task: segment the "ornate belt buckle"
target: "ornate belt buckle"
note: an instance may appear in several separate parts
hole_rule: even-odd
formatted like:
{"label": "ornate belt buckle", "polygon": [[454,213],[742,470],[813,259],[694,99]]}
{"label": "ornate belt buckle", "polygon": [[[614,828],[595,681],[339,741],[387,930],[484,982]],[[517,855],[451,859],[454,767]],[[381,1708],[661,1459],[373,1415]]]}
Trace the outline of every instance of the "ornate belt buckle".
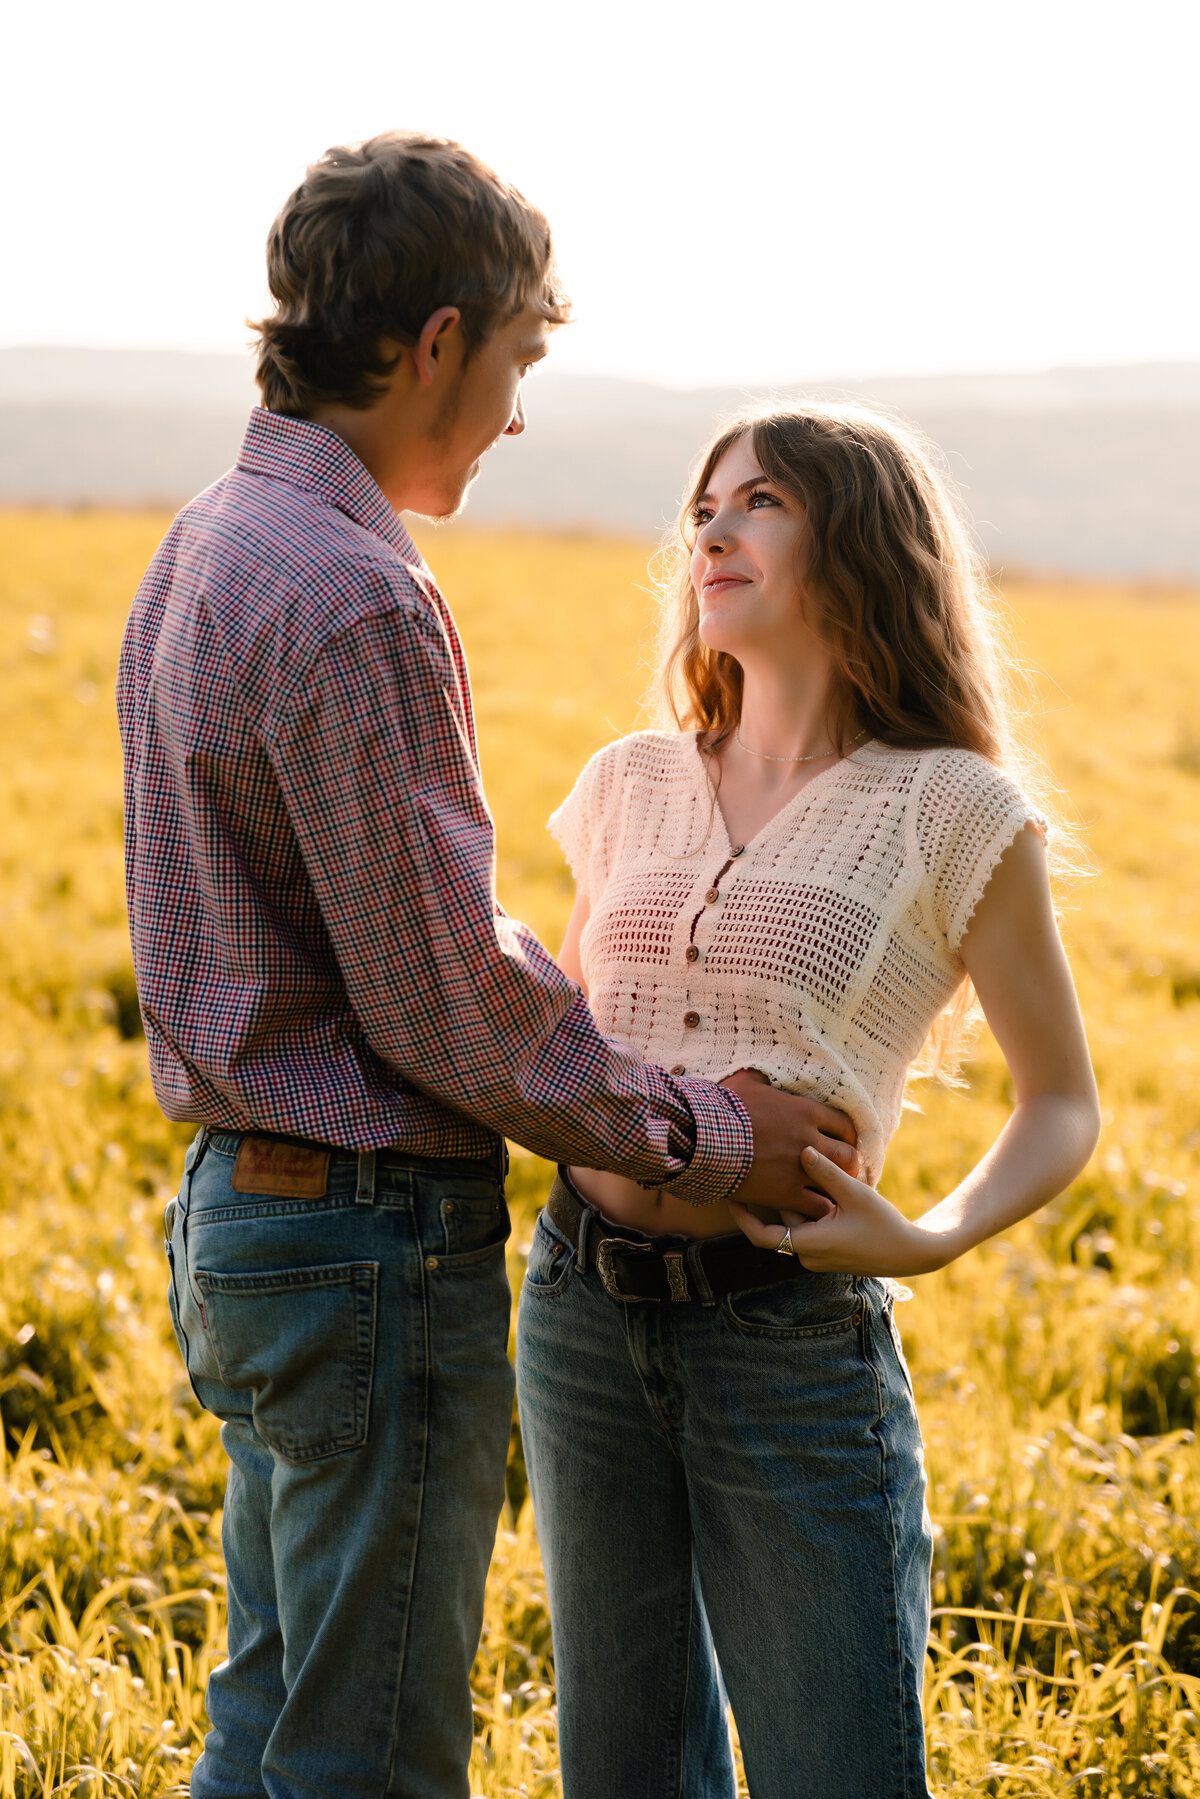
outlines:
{"label": "ornate belt buckle", "polygon": [[650,1245],[633,1243],[619,1239],[603,1238],[598,1245],[595,1256],[595,1265],[605,1289],[610,1296],[627,1304],[640,1302],[648,1296],[626,1293],[619,1287],[613,1262],[614,1254],[619,1250],[626,1253],[652,1253]]}
{"label": "ornate belt buckle", "polygon": [[693,1297],[688,1286],[683,1252],[677,1251],[664,1252],[663,1258],[668,1279],[669,1297],[672,1302],[688,1302]]}

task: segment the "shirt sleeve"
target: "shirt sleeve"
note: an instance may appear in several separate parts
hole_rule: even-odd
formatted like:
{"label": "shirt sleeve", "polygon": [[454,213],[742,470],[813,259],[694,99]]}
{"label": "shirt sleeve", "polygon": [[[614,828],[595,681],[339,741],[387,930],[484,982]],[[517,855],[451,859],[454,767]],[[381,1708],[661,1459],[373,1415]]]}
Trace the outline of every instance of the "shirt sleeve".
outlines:
{"label": "shirt sleeve", "polygon": [[352,1005],[371,1048],[412,1085],[549,1158],[610,1169],[699,1205],[725,1198],[741,1183],[753,1157],[752,1128],[744,1108],[730,1090],[663,1072],[600,1034],[583,999],[527,927],[507,915],[496,899],[494,833],[472,748],[471,731],[444,635],[430,608],[402,599],[359,620],[324,645],[277,718],[272,734],[271,757]]}
{"label": "shirt sleeve", "polygon": [[932,911],[936,926],[956,953],[978,904],[1002,856],[1026,825],[1033,825],[1044,835],[1048,826],[1044,816],[1009,775],[973,752],[950,750],[935,758],[923,786],[918,811],[918,836],[932,891]]}
{"label": "shirt sleeve", "polygon": [[616,761],[622,743],[618,740],[595,754],[585,766],[571,791],[548,820],[547,828],[563,850],[579,893],[593,903],[602,891],[608,876],[607,840],[610,805],[617,776]]}

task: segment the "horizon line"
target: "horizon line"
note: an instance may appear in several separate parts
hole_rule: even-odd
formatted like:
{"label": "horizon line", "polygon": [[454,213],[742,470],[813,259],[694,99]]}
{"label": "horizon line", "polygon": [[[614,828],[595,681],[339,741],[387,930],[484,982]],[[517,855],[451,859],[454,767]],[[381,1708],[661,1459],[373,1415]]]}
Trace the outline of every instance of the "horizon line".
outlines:
{"label": "horizon line", "polygon": [[[1200,356],[1165,356],[1084,361],[962,366],[910,369],[875,369],[868,372],[813,373],[759,377],[730,377],[718,380],[685,380],[554,362],[539,371],[536,381],[560,376],[587,381],[619,383],[658,389],[671,393],[705,392],[736,388],[746,391],[848,386],[897,381],[908,382],[1035,377],[1100,372],[1168,370],[1200,370]],[[161,357],[181,357],[198,361],[248,362],[253,352],[248,344],[244,350],[184,345],[0,341],[0,357],[17,354]]]}

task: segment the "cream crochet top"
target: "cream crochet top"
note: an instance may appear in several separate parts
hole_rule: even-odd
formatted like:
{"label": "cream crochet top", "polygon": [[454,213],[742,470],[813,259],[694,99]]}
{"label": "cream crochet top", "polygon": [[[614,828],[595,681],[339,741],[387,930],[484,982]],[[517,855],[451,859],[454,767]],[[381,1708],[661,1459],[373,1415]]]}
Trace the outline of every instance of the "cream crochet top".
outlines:
{"label": "cream crochet top", "polygon": [[730,843],[695,735],[642,731],[598,751],[549,823],[591,908],[579,947],[591,1008],[602,1031],[673,1072],[719,1079],[738,1068],[757,1067],[783,1086],[842,1108],[856,1125],[866,1178],[874,1183],[901,1115],[905,1078],[933,1022],[965,977],[958,946],[998,860],[1025,824],[1045,821],[1012,779],[977,754],[957,749],[906,750],[869,742],[814,779],[745,847]]}

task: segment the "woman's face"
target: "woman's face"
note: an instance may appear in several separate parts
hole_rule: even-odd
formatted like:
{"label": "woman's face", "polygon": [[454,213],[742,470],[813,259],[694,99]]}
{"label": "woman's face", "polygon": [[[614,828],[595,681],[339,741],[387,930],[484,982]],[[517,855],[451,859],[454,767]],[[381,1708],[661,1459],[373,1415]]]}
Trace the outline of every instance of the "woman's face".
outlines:
{"label": "woman's face", "polygon": [[763,474],[748,434],[735,441],[723,454],[693,507],[692,524],[695,534],[690,566],[692,582],[699,601],[699,633],[707,647],[730,654],[739,661],[755,648],[783,648],[783,640],[809,635],[799,574],[804,530],[804,507]]}

